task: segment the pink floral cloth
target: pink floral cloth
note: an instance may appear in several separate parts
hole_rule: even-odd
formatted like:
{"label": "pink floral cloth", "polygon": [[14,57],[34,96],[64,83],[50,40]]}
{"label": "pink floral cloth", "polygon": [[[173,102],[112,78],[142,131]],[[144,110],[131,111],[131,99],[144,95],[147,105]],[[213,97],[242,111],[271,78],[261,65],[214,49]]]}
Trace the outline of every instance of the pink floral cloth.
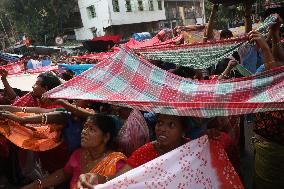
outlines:
{"label": "pink floral cloth", "polygon": [[118,137],[118,141],[119,147],[123,153],[127,156],[131,155],[132,153],[133,152],[141,146],[149,142],[150,141],[149,130],[146,121],[144,117],[140,111],[133,109],[128,118],[125,122],[122,128],[119,132]]}

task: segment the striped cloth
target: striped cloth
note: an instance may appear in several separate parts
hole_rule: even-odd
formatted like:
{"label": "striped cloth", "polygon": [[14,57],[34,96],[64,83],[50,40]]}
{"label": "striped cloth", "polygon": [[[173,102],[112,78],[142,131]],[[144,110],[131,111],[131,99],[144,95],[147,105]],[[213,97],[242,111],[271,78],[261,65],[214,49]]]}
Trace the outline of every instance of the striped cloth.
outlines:
{"label": "striped cloth", "polygon": [[130,49],[121,49],[118,53],[108,59],[96,65],[96,67],[89,70],[58,87],[44,94],[51,98],[80,99],[100,101],[135,108],[141,110],[166,114],[185,116],[205,117],[226,116],[268,111],[284,110],[284,99],[283,86],[284,88],[284,67],[280,67],[263,73],[242,78],[220,81],[198,81],[182,78],[171,73],[165,71],[153,65],[136,55]]}

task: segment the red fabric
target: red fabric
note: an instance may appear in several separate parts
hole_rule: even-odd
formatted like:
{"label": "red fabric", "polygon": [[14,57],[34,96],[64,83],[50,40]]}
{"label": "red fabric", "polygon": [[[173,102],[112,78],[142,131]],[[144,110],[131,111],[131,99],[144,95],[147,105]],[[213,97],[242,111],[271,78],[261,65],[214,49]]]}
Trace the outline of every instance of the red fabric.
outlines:
{"label": "red fabric", "polygon": [[216,168],[216,174],[217,174],[220,181],[219,181],[221,185],[217,188],[223,189],[234,188],[243,188],[242,184],[234,168],[228,160],[227,154],[225,153],[224,148],[223,149],[224,144],[220,144],[220,142],[216,140],[212,140],[214,141],[210,141],[210,145],[211,161],[212,166]]}
{"label": "red fabric", "polygon": [[101,61],[107,59],[111,56],[118,52],[120,50],[116,48],[112,48],[115,50],[107,52],[103,52],[91,54],[86,54],[82,56],[73,56],[73,58],[80,59],[88,59]]}
{"label": "red fabric", "polygon": [[105,36],[97,37],[91,40],[94,42],[97,41],[113,41],[114,43],[118,43],[120,41],[121,37],[118,35],[114,36]]}
{"label": "red fabric", "polygon": [[39,107],[48,109],[59,108],[63,107],[55,104],[47,104],[41,103],[36,99],[32,96],[32,92],[30,92],[28,93],[14,102],[12,105],[14,106],[25,107]]}
{"label": "red fabric", "polygon": [[10,63],[4,66],[0,66],[0,69],[4,69],[8,71],[8,75],[11,75],[23,73],[25,71],[24,62],[22,61],[18,61],[16,62]]}
{"label": "red fabric", "polygon": [[[122,105],[145,111],[150,112],[183,116],[204,117],[226,116],[253,113],[263,111],[284,110],[284,103],[283,93],[280,89],[284,88],[284,66],[273,69],[257,75],[252,75],[247,77],[216,81],[211,80],[199,81],[180,77],[159,68],[145,60],[136,56],[130,49],[122,49],[117,54],[102,62],[80,75],[66,82],[62,85],[45,93],[49,98],[80,99],[90,100]],[[136,80],[140,82],[132,82]]]}
{"label": "red fabric", "polygon": [[158,153],[154,147],[155,146],[151,143],[148,143],[139,148],[135,151],[132,154],[128,159],[127,162],[127,164],[134,168],[135,168],[148,162],[158,157]]}
{"label": "red fabric", "polygon": [[216,75],[212,75],[208,78],[211,80],[218,80],[218,77],[220,76]]}
{"label": "red fabric", "polygon": [[221,132],[219,138],[218,136],[218,140],[226,152],[228,157],[230,161],[233,165],[236,170],[238,171],[240,167],[240,155],[238,147],[235,141],[226,133],[225,132]]}
{"label": "red fabric", "polygon": [[31,74],[38,73],[42,73],[52,71],[57,71],[58,70],[58,66],[52,66],[48,65],[50,66],[46,66],[34,69],[28,70],[27,72]]}
{"label": "red fabric", "polygon": [[73,152],[64,168],[64,172],[71,176],[70,187],[75,186],[81,173],[81,149],[77,149],[77,150]]}
{"label": "red fabric", "polygon": [[156,44],[160,44],[160,42],[161,42],[157,36],[154,36],[152,39],[144,41],[136,41],[136,40],[131,38],[128,42],[124,44],[126,46],[130,48],[140,48],[152,46]]}

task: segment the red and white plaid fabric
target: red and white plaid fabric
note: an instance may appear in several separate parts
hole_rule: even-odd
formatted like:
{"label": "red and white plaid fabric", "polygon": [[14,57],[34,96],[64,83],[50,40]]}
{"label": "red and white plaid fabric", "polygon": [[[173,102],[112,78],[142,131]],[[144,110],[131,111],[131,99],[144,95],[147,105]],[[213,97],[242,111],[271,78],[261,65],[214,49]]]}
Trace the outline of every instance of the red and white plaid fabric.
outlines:
{"label": "red and white plaid fabric", "polygon": [[248,77],[221,81],[198,81],[182,78],[159,68],[140,58],[128,49],[121,49],[121,51],[108,59],[100,63],[95,67],[85,72],[81,75],[48,92],[46,95],[51,98],[80,99],[99,101],[131,107],[145,111],[166,114],[185,116],[205,117],[226,116],[268,111],[284,110],[284,67],[280,67],[270,71],[257,75],[253,75]]}
{"label": "red and white plaid fabric", "polygon": [[24,62],[22,61],[18,61],[16,62],[10,63],[4,66],[0,66],[0,69],[4,69],[7,70],[9,75],[13,75],[23,73],[25,71]]}
{"label": "red and white plaid fabric", "polygon": [[40,73],[52,71],[58,71],[58,66],[52,66],[48,65],[50,66],[46,66],[34,69],[28,70],[26,71],[31,74]]}

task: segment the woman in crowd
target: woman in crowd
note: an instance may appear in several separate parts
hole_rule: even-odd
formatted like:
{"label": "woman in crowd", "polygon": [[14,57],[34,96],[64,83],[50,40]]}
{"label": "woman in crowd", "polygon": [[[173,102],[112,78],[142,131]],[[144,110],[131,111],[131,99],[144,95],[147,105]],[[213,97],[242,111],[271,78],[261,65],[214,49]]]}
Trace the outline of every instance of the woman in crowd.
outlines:
{"label": "woman in crowd", "polygon": [[[60,85],[61,83],[60,79],[54,75],[48,72],[40,74],[32,88],[33,90],[17,100],[13,104],[13,106],[17,106],[22,112],[25,107],[33,107],[36,109],[40,107],[48,109],[55,109],[61,106],[54,104],[43,103],[41,99],[43,94],[47,91],[51,89]],[[33,174],[37,175],[38,171],[35,171],[35,162],[33,165],[29,165],[26,160],[28,156],[36,157],[34,152],[27,151],[19,148],[16,148],[12,154],[16,159],[20,159],[20,161],[12,161],[13,165],[11,166],[17,168],[17,170],[14,170],[16,176],[16,182],[24,182],[29,179],[29,175]],[[55,170],[64,165],[68,159],[67,147],[63,144],[53,149],[40,153],[42,165],[46,170],[51,171]],[[15,107],[9,105],[4,106],[0,106],[0,110],[5,111],[9,111]],[[49,157],[62,157],[59,159],[54,159]],[[38,176],[30,176],[33,178]]]}
{"label": "woman in crowd", "polygon": [[118,136],[118,144],[119,150],[123,152],[127,156],[131,155],[134,151],[143,145],[150,141],[150,135],[154,133],[152,132],[148,131],[152,129],[150,125],[148,129],[148,123],[151,124],[151,119],[155,119],[155,114],[148,113],[143,113],[139,110],[122,107],[116,106],[112,106],[112,110],[114,114],[118,116],[122,125],[122,128],[118,128],[119,131]]}
{"label": "woman in crowd", "polygon": [[[255,138],[255,169],[254,188],[259,189],[280,188],[284,188],[284,177],[283,173],[284,169],[284,127],[284,111],[277,111],[273,112],[256,113],[256,118],[254,132],[256,133]],[[272,52],[267,43],[260,33],[253,31],[249,33],[249,37],[251,41],[255,41],[258,47],[262,50],[264,58],[264,70],[270,70],[283,65],[284,61],[284,53],[283,49],[281,45],[279,33],[280,33],[281,18],[276,14],[277,19],[276,23],[270,28],[270,32],[272,36]]]}
{"label": "woman in crowd", "polygon": [[74,189],[77,188],[77,182],[80,174],[85,173],[95,173],[105,178],[113,176],[125,166],[126,156],[119,152],[114,152],[115,146],[115,138],[117,134],[116,132],[115,125],[113,118],[110,116],[99,114],[97,114],[88,118],[84,126],[81,136],[81,148],[73,152],[68,162],[64,168],[58,170],[52,174],[46,177],[41,180],[37,180],[26,186],[22,189],[45,188],[55,186],[65,181],[70,180],[70,188]]}
{"label": "woman in crowd", "polygon": [[[118,176],[130,170],[148,162],[184,144],[190,140],[185,138],[186,126],[185,120],[181,117],[165,115],[159,115],[155,128],[155,131],[157,140],[148,143],[142,146],[132,153],[132,155],[128,158],[127,163],[115,176]],[[110,179],[97,174],[86,174],[80,176],[80,181],[78,184],[78,188],[85,187],[92,188],[92,185],[99,183],[103,183]]]}

